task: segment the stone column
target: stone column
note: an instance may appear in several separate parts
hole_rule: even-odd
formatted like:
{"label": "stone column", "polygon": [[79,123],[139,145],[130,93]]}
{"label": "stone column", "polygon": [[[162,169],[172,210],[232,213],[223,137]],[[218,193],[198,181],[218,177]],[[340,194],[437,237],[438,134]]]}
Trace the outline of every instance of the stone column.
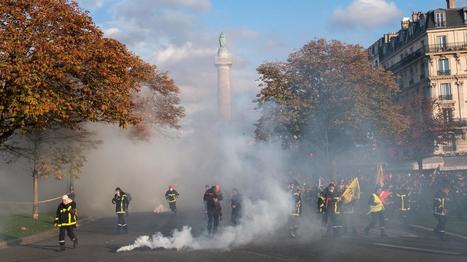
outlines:
{"label": "stone column", "polygon": [[225,36],[222,32],[219,41],[220,47],[219,47],[215,61],[215,64],[217,68],[217,76],[218,98],[218,110],[221,117],[225,120],[230,120],[232,115],[231,110],[231,96],[230,73],[230,68],[232,64],[231,56],[229,52],[225,46]]}

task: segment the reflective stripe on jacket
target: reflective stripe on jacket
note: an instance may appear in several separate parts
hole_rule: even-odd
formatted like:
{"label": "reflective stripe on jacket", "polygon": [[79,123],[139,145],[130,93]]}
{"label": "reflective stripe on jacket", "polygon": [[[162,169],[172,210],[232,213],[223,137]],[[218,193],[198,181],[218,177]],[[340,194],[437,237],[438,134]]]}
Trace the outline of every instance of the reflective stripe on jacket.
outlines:
{"label": "reflective stripe on jacket", "polygon": [[59,227],[63,227],[72,226],[76,225],[77,221],[77,216],[76,205],[74,201],[73,202],[66,204],[66,205],[62,203],[58,206],[54,223],[56,225]]}
{"label": "reflective stripe on jacket", "polygon": [[128,208],[128,198],[126,194],[125,193],[121,193],[120,197],[115,194],[113,200],[112,198],[112,203],[117,205],[116,206],[115,212],[118,214],[125,214]]}

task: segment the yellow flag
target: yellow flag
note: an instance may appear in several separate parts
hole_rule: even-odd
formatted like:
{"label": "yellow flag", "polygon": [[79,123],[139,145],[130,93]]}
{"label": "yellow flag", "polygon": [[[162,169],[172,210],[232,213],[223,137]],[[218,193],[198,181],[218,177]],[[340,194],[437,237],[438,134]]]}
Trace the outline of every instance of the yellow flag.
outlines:
{"label": "yellow flag", "polygon": [[360,197],[360,188],[358,178],[354,178],[342,195],[342,198],[346,204],[347,203],[351,202],[354,200],[358,200]]}

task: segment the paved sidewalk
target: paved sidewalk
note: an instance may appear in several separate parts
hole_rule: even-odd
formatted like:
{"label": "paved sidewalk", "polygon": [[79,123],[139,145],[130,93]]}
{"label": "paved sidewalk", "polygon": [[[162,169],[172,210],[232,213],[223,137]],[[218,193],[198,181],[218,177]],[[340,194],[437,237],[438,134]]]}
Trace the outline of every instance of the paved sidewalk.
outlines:
{"label": "paved sidewalk", "polygon": [[[10,247],[8,246],[21,245],[27,245],[44,240],[54,237],[56,237],[58,233],[57,234],[57,230],[59,230],[54,228],[49,230],[32,235],[20,238],[4,241],[0,241],[0,249]],[[90,217],[89,218],[85,218],[80,220],[78,225],[79,227],[87,224],[94,221],[94,219]]]}

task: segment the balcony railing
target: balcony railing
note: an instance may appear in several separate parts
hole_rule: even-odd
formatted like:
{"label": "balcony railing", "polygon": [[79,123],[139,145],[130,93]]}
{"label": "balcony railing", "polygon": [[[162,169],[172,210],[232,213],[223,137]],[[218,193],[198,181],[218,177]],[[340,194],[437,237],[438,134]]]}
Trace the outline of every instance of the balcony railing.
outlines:
{"label": "balcony railing", "polygon": [[443,76],[450,75],[451,75],[451,70],[441,70],[439,71],[438,72],[438,76],[442,76],[445,75]]}
{"label": "balcony railing", "polygon": [[439,100],[452,100],[452,94],[448,94],[450,95],[441,95],[439,96]]}
{"label": "balcony railing", "polygon": [[441,44],[429,45],[429,47],[428,49],[430,53],[436,52],[447,52],[456,51],[467,50],[467,42],[458,42],[454,43],[449,43]]}
{"label": "balcony railing", "polygon": [[424,56],[425,54],[425,49],[426,48],[422,47],[420,48],[414,52],[408,55],[403,58],[398,62],[389,67],[390,70],[395,69],[406,64],[411,62],[414,60]]}

